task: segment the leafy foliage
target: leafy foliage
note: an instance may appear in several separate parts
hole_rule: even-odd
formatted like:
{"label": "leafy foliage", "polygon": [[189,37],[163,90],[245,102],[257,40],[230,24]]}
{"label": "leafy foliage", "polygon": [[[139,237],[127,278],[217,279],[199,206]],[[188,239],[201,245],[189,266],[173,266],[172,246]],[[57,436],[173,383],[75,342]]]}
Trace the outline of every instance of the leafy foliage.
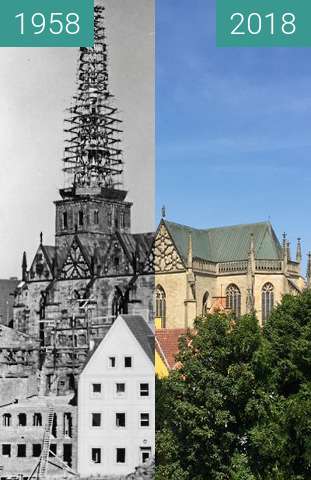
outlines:
{"label": "leafy foliage", "polygon": [[307,291],[297,297],[285,296],[280,305],[276,307],[262,331],[255,316],[246,315],[237,320],[232,315],[216,314],[195,319],[194,330],[181,339],[178,359],[181,365],[179,370],[171,372],[168,380],[157,380],[157,459],[156,480],[176,479],[189,480],[296,480],[311,478],[311,293]]}

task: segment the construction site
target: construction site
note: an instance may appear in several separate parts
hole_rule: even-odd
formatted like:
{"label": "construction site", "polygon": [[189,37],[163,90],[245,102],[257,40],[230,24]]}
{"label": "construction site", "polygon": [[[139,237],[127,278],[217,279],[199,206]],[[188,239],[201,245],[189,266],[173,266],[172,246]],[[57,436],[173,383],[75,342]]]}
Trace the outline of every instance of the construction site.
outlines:
{"label": "construction site", "polygon": [[26,252],[22,255],[22,278],[14,291],[13,320],[10,326],[0,326],[0,480],[42,480],[56,478],[73,478],[78,475],[77,468],[77,393],[79,376],[90,355],[107,332],[119,314],[140,314],[151,327],[153,323],[153,296],[154,286],[152,253],[153,233],[131,234],[131,203],[126,200],[127,193],[122,184],[123,158],[120,140],[122,125],[114,99],[109,90],[108,53],[103,1],[95,4],[95,44],[93,48],[80,48],[78,62],[78,84],[65,120],[66,143],[63,164],[68,186],[59,190],[60,198],[55,201],[56,215],[55,244],[46,246],[42,232],[34,259],[29,264]]}

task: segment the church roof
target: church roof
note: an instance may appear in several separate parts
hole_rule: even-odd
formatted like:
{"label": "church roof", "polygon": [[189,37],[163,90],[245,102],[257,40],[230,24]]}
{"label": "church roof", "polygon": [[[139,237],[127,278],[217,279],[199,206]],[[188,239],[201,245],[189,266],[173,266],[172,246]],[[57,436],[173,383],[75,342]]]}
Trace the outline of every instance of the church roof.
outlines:
{"label": "church roof", "polygon": [[254,237],[255,253],[256,259],[273,259],[277,260],[282,258],[282,248],[270,222],[265,222],[249,224],[245,224],[207,229],[198,229],[164,220],[163,222],[171,236],[179,252],[186,261],[187,255],[189,236],[191,233],[193,249],[193,257],[196,257],[214,262],[220,262],[246,260],[249,252],[251,233]]}

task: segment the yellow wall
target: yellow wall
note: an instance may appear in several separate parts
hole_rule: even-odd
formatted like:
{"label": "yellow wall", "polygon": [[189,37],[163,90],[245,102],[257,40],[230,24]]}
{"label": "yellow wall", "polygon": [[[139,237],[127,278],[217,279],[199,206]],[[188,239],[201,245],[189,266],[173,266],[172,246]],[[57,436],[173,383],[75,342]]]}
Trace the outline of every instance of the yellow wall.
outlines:
{"label": "yellow wall", "polygon": [[160,356],[156,350],[155,355],[155,372],[159,379],[160,378],[164,378],[168,376],[169,374],[169,373],[168,369]]}

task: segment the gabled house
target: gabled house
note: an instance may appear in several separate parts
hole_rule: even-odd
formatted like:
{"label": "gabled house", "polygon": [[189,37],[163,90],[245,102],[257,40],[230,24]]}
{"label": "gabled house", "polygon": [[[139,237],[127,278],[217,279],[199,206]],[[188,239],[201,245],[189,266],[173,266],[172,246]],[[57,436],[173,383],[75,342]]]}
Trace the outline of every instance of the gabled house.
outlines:
{"label": "gabled house", "polygon": [[78,472],[81,476],[92,475],[123,475],[134,471],[136,466],[145,462],[154,455],[154,418],[155,412],[154,393],[154,334],[142,317],[130,315],[119,315],[104,337],[92,350],[79,378],[78,391]]}

